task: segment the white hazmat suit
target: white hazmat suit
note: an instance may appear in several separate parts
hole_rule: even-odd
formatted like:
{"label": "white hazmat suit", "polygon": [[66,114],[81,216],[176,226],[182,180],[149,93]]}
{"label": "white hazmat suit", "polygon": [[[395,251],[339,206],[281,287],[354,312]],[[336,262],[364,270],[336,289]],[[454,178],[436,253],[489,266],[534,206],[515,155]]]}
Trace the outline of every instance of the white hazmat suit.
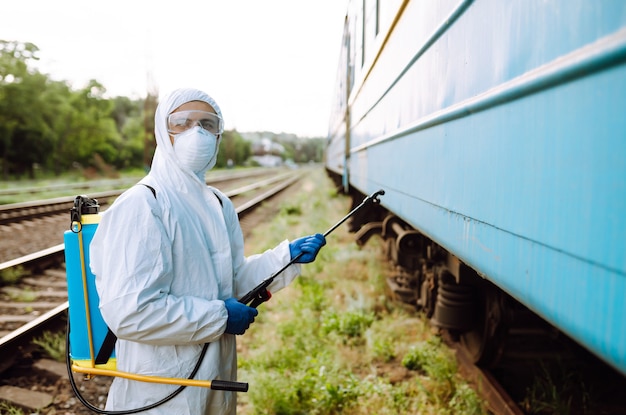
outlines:
{"label": "white hazmat suit", "polygon": [[[146,186],[136,185],[120,196],[110,208],[105,211],[90,246],[90,267],[95,276],[103,318],[118,338],[116,349],[118,370],[140,374],[169,377],[188,377],[196,363],[204,343],[210,344],[195,379],[237,381],[236,335],[225,333],[228,314],[223,301],[231,297],[240,298],[290,260],[289,242],[285,240],[275,248],[259,255],[244,257],[243,236],[233,204],[224,194],[204,183],[204,171],[195,174],[177,159],[167,131],[167,116],[184,103],[201,100],[212,106],[221,118],[221,112],[215,101],[203,92],[191,88],[173,91],[160,102],[155,115],[155,129],[157,145],[150,173],[140,182],[155,188],[156,198]],[[207,388],[190,386],[172,400],[148,412],[152,414],[234,414],[236,410],[236,392],[216,391]],[[149,405],[169,395],[177,386],[140,382],[115,377],[106,402],[106,410],[128,410]],[[273,292],[285,287],[300,273],[300,266],[296,264],[286,269],[268,289]]]}

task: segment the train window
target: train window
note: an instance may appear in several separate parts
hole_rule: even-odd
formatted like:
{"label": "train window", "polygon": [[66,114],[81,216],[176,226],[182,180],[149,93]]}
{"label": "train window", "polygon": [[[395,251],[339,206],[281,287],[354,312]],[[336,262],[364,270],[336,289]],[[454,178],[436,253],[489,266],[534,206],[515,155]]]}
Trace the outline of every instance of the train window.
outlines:
{"label": "train window", "polygon": [[352,89],[356,75],[355,67],[357,60],[357,26],[358,28],[357,20],[355,15],[352,11],[349,15],[349,21],[348,54],[348,60],[350,80],[350,89]]}
{"label": "train window", "polygon": [[368,41],[375,38],[379,32],[379,0],[365,0],[365,13],[366,41]]}
{"label": "train window", "polygon": [[354,69],[354,54],[353,50],[354,46],[352,41],[353,37],[350,35],[350,31],[346,29],[346,37],[344,45],[345,49],[345,62],[343,66],[347,67],[348,74],[348,91],[352,90],[354,83],[354,76],[355,78]]}
{"label": "train window", "polygon": [[355,74],[358,78],[358,73],[362,67],[363,63],[363,10],[364,0],[357,1],[353,1],[349,3],[348,21],[350,36],[350,64],[354,66]]}
{"label": "train window", "polygon": [[364,64],[366,59],[370,57],[373,53],[374,41],[379,30],[378,11],[378,0],[364,0],[363,27],[363,60],[362,64]]}
{"label": "train window", "polygon": [[389,0],[381,1],[379,0],[378,9],[378,21],[379,31],[385,32],[390,26],[394,18],[400,7],[402,0]]}
{"label": "train window", "polygon": [[360,67],[362,68],[365,63],[365,4],[365,0],[363,0],[359,11],[356,19],[357,23],[357,52],[359,56]]}
{"label": "train window", "polygon": [[372,58],[376,52],[374,50],[376,37],[380,31],[380,22],[379,18],[380,0],[363,0],[363,52],[361,61],[361,65],[364,65],[367,60]]}
{"label": "train window", "polygon": [[353,83],[353,66],[351,62],[351,39],[349,27],[346,21],[344,27],[343,40],[339,60],[338,72],[337,74],[338,92],[339,96],[336,98],[342,109],[347,103],[347,95],[352,87]]}

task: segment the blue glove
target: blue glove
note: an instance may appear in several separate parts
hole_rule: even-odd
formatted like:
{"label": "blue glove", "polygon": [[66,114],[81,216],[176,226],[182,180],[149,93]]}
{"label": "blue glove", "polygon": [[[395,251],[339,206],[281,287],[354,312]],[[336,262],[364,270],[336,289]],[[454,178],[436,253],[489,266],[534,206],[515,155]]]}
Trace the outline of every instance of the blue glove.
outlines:
{"label": "blue glove", "polygon": [[292,259],[301,253],[304,253],[295,263],[309,263],[314,261],[318,252],[326,243],[325,237],[320,233],[303,237],[290,242],[289,246],[291,258]]}
{"label": "blue glove", "polygon": [[224,303],[228,313],[227,323],[225,333],[241,335],[247,330],[258,314],[258,310],[241,303],[236,298],[228,298]]}

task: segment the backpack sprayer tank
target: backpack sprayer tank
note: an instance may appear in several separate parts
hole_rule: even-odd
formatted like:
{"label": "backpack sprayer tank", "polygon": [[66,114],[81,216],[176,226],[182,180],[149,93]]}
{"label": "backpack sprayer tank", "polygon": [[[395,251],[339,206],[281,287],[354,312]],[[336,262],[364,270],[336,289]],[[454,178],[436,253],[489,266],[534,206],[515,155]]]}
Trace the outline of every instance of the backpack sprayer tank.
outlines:
{"label": "backpack sprayer tank", "polygon": [[107,341],[109,330],[99,311],[99,299],[95,285],[95,276],[91,273],[89,265],[89,246],[100,220],[98,200],[83,196],[76,196],[71,213],[71,221],[70,230],[65,231],[64,237],[69,310],[69,342],[70,346],[69,355],[74,365],[85,367],[97,367],[115,370],[114,345],[110,345],[105,355],[98,356]]}

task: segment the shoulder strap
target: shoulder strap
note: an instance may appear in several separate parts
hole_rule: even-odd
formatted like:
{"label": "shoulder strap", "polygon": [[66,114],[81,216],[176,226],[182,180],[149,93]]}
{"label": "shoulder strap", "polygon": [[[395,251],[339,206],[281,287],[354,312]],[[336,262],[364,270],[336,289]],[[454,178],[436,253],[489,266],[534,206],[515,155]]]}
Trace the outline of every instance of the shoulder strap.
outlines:
{"label": "shoulder strap", "polygon": [[221,198],[220,198],[216,192],[213,192],[219,202],[221,207],[223,208],[223,202]]}
{"label": "shoulder strap", "polygon": [[152,193],[155,199],[156,199],[156,191],[152,186],[142,183],[141,184],[149,189]]}
{"label": "shoulder strap", "polygon": [[[151,186],[143,183],[139,183],[141,184],[149,189],[151,189],[150,190],[155,198],[156,200],[156,190]],[[221,207],[223,208],[223,203],[222,199],[218,196],[216,192],[213,192],[219,202]]]}
{"label": "shoulder strap", "polygon": [[97,364],[103,364],[107,363],[112,354],[114,350],[117,338],[113,332],[109,328],[99,351],[96,357],[95,362]]}

